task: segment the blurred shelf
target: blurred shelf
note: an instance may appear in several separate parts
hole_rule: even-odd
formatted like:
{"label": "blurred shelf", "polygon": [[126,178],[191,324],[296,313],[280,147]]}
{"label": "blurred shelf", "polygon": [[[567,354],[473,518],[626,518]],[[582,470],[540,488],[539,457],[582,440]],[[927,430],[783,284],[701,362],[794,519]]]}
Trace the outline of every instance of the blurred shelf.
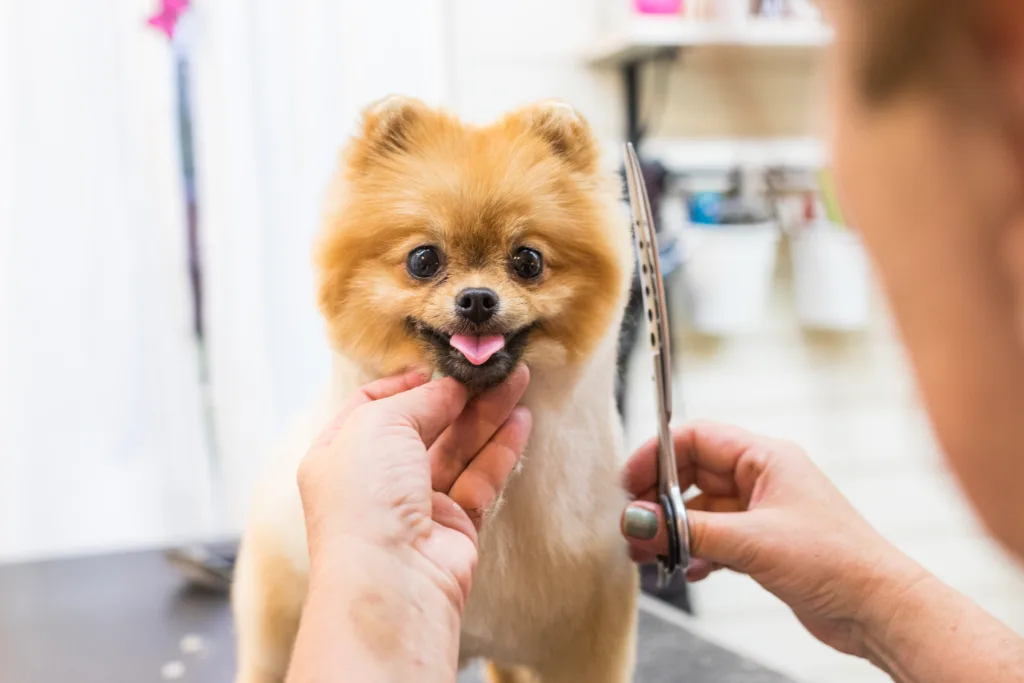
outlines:
{"label": "blurred shelf", "polygon": [[819,22],[780,19],[776,20],[752,19],[739,23],[718,23],[688,20],[672,16],[638,16],[626,20],[624,29],[599,38],[588,52],[588,63],[597,66],[614,66],[642,61],[667,50],[711,46],[751,48],[820,48],[833,42],[833,30],[828,26]]}
{"label": "blurred shelf", "polygon": [[813,138],[767,138],[679,139],[651,138],[643,141],[640,149],[645,158],[660,160],[665,166],[676,172],[699,171],[720,171],[742,166],[755,167],[781,166],[790,168],[817,169],[827,164],[828,158],[827,146],[820,140]]}

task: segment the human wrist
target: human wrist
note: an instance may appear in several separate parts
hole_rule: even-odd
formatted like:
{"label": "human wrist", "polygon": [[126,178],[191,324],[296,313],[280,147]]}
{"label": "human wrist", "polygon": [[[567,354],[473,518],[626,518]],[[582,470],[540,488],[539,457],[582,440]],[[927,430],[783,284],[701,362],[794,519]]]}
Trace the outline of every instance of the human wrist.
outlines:
{"label": "human wrist", "polygon": [[453,677],[457,667],[462,601],[451,596],[428,571],[416,566],[416,561],[398,551],[355,538],[333,544],[311,557],[307,611],[314,604],[343,619],[340,647],[350,661],[360,662],[371,668],[384,667],[408,680],[432,681],[434,673],[450,670]]}
{"label": "human wrist", "polygon": [[311,585],[325,583],[336,585],[342,594],[351,597],[359,597],[353,593],[367,586],[387,587],[396,595],[411,593],[436,605],[444,604],[460,617],[465,601],[457,583],[410,545],[372,541],[357,535],[341,535],[311,547],[309,576]]}
{"label": "human wrist", "polygon": [[888,618],[873,627],[867,640],[868,659],[888,674],[898,683],[950,683],[971,680],[999,683],[1024,680],[1024,641],[1014,632],[961,594],[932,575],[921,570],[914,580],[905,582],[902,591],[893,598]]}
{"label": "human wrist", "polygon": [[891,675],[897,681],[904,680],[899,673],[902,659],[912,655],[916,649],[914,633],[920,631],[919,627],[923,620],[933,619],[937,616],[930,605],[936,595],[941,595],[945,586],[937,578],[922,567],[908,558],[902,557],[884,569],[874,589],[865,598],[859,618],[864,650],[863,657]]}

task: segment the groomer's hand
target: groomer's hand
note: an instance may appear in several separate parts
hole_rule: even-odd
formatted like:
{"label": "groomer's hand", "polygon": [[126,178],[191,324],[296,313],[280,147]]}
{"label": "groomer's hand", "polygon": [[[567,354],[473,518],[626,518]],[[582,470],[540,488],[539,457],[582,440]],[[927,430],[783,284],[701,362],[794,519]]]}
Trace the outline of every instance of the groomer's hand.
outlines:
{"label": "groomer's hand", "polygon": [[[694,484],[702,493],[688,505],[692,553],[697,559],[687,572],[688,579],[697,582],[723,566],[748,575],[791,607],[806,628],[823,642],[845,653],[865,656],[865,640],[872,628],[884,628],[902,593],[926,576],[924,571],[894,548],[863,519],[799,447],[791,443],[757,436],[732,427],[700,422],[674,431],[680,481],[683,490]],[[650,441],[631,458],[624,471],[625,486],[637,499],[623,514],[623,527],[635,560],[648,563],[667,548],[661,508],[655,504],[657,471],[656,441]]]}
{"label": "groomer's hand", "polygon": [[329,546],[357,544],[399,556],[433,578],[461,606],[469,592],[476,555],[477,529],[486,510],[493,504],[520,456],[531,428],[530,411],[517,405],[530,379],[527,369],[520,366],[506,382],[467,405],[466,387],[451,378],[427,383],[425,376],[414,372],[378,381],[361,389],[316,441],[300,467],[298,480],[306,516],[310,553],[314,560]]}
{"label": "groomer's hand", "polygon": [[502,384],[470,402],[465,387],[450,378],[427,383],[427,376],[415,373],[379,381],[363,388],[313,444],[299,470],[298,482],[305,514],[310,560],[309,588],[289,680],[455,680],[458,657],[459,627],[477,559],[477,531],[487,510],[493,505],[517,463],[532,426],[530,411],[517,405],[529,381],[529,372],[521,366]]}

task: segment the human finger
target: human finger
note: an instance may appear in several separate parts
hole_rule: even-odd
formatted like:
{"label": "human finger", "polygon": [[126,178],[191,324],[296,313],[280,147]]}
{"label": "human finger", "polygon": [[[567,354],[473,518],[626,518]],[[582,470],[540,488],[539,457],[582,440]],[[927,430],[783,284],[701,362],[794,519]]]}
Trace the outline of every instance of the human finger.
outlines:
{"label": "human finger", "polygon": [[449,492],[449,496],[464,509],[476,527],[480,526],[486,513],[494,504],[519,460],[532,428],[532,416],[526,407],[516,407],[506,422],[456,479]]}
{"label": "human finger", "polygon": [[521,398],[529,382],[529,372],[525,366],[518,366],[503,384],[491,389],[472,402],[438,438],[430,449],[432,484],[435,490],[447,492],[458,477],[505,423]]}

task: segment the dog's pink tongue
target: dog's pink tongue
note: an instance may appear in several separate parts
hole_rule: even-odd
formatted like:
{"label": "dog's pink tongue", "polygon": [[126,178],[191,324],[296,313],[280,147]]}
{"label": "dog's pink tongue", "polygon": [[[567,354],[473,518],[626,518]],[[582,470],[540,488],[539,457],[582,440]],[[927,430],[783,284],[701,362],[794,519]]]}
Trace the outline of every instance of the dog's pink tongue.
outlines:
{"label": "dog's pink tongue", "polygon": [[505,342],[503,335],[491,335],[480,337],[459,334],[451,336],[450,342],[451,346],[461,352],[470,363],[478,366],[484,364],[496,353],[504,348]]}

